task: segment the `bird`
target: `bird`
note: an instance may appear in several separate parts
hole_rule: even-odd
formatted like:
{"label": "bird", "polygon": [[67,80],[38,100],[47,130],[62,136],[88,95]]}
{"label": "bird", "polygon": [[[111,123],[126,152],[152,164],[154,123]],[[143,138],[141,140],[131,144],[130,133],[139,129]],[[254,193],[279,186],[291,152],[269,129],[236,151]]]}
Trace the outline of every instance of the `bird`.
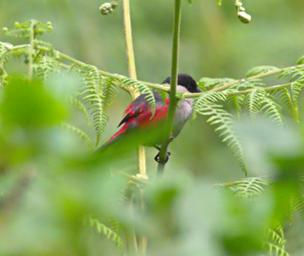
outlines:
{"label": "bird", "polygon": [[[128,105],[124,112],[124,116],[118,125],[119,130],[111,137],[107,144],[110,144],[119,139],[128,133],[136,131],[136,129],[143,128],[151,126],[155,129],[161,129],[161,123],[167,119],[168,115],[170,99],[168,94],[163,98],[160,93],[153,89],[153,93],[155,100],[155,107],[154,111],[148,102],[145,93],[139,96]],[[176,138],[179,134],[192,113],[193,99],[189,98],[186,98],[179,101],[176,108],[174,117],[172,133],[170,139],[170,141]],[[188,92],[193,93],[197,93],[201,92],[195,80],[190,75],[181,73],[182,74],[178,74],[177,85],[176,89],[178,93],[184,93]],[[163,84],[169,86],[171,81],[171,77],[167,77],[162,83]],[[161,141],[153,142],[153,146],[159,150],[160,150]],[[159,160],[159,153],[154,159],[158,162]],[[170,154],[168,151],[166,162],[168,161]]]}

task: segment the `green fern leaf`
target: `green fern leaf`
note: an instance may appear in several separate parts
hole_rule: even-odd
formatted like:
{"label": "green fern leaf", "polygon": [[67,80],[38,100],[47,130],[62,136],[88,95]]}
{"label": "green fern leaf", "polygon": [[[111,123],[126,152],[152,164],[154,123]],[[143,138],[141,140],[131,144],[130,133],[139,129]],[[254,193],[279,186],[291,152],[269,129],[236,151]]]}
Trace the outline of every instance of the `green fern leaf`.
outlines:
{"label": "green fern leaf", "polygon": [[79,128],[72,125],[68,123],[63,123],[62,126],[66,129],[70,131],[75,134],[87,144],[90,149],[92,149],[94,148],[93,143],[89,136],[82,130]]}
{"label": "green fern leaf", "polygon": [[296,102],[298,101],[300,95],[304,88],[304,75],[302,78],[296,81],[292,82],[290,87],[291,95],[293,101]]}
{"label": "green fern leaf", "polygon": [[260,195],[265,189],[268,184],[266,180],[259,177],[250,177],[237,181],[231,183],[226,186],[238,196],[245,198],[251,198]]}
{"label": "green fern leaf", "polygon": [[292,105],[292,99],[290,90],[287,88],[279,88],[281,89],[271,91],[270,94],[274,96],[283,106],[288,106],[288,107]]}
{"label": "green fern leaf", "polygon": [[304,216],[304,196],[303,196],[297,200],[294,204],[294,211],[295,213],[299,213],[302,216]]}
{"label": "green fern leaf", "polygon": [[117,92],[117,86],[113,83],[113,79],[107,77],[103,77],[102,86],[102,90],[104,94],[104,106],[107,107],[109,106]]}
{"label": "green fern leaf", "polygon": [[275,229],[270,229],[269,232],[269,238],[270,242],[279,246],[284,247],[285,247],[286,243],[286,241],[284,237],[284,232],[282,228],[283,227],[279,227]]}
{"label": "green fern leaf", "polygon": [[238,160],[243,171],[247,174],[246,168],[245,159],[242,147],[233,129],[233,122],[232,115],[224,110],[222,105],[215,103],[221,101],[226,101],[228,92],[223,92],[221,93],[211,93],[204,95],[197,99],[194,105],[194,111],[197,113],[208,117],[207,122],[211,125],[216,126],[215,132],[218,134],[222,141],[226,143],[232,151]]}
{"label": "green fern leaf", "polygon": [[262,74],[262,73],[266,73],[274,71],[279,71],[280,69],[274,66],[269,66],[263,65],[265,66],[258,66],[251,69],[247,72],[246,77],[250,77]]}
{"label": "green fern leaf", "polygon": [[118,248],[122,248],[123,246],[123,242],[119,234],[109,227],[99,221],[98,219],[94,218],[90,218],[89,221],[89,225],[96,230],[97,233],[104,236],[105,237],[109,240],[115,243]]}
{"label": "green fern leaf", "polygon": [[286,250],[284,245],[283,247],[271,242],[269,242],[267,243],[268,251],[268,255],[271,256],[289,256],[289,254]]}
{"label": "green fern leaf", "polygon": [[156,103],[155,98],[153,92],[153,90],[144,84],[137,81],[129,78],[126,78],[121,80],[122,86],[129,89],[131,87],[141,94],[145,96],[145,98],[150,106],[153,114],[155,111]]}
{"label": "green fern leaf", "polygon": [[95,130],[96,136],[96,145],[98,145],[100,140],[100,136],[104,130],[105,126],[107,122],[107,117],[104,111],[104,96],[101,84],[102,80],[99,71],[96,67],[87,66],[87,67],[81,69],[80,71],[82,76],[83,76],[85,85],[81,92],[81,97],[84,102],[88,105],[89,112],[90,112]]}
{"label": "green fern leaf", "polygon": [[254,114],[259,112],[261,99],[262,97],[259,90],[258,89],[254,89],[248,96],[248,108],[250,113],[254,113]]}
{"label": "green fern leaf", "polygon": [[202,77],[198,82],[199,87],[204,91],[206,91],[214,88],[218,86],[220,86],[224,84],[229,83],[236,81],[236,80],[229,78],[216,78]]}
{"label": "green fern leaf", "polygon": [[14,26],[15,27],[11,29],[5,28],[4,31],[7,36],[10,36],[20,38],[28,38],[30,37],[30,33],[31,27],[34,23],[35,27],[34,25],[35,36],[40,36],[48,32],[51,32],[53,28],[51,23],[49,22],[46,23],[37,21],[35,20],[32,20],[19,23],[21,22],[15,22]]}
{"label": "green fern leaf", "polygon": [[7,51],[7,45],[5,43],[1,42],[0,43],[0,60],[2,60],[3,56]]}
{"label": "green fern leaf", "polygon": [[264,114],[272,120],[281,125],[282,123],[282,119],[281,114],[279,110],[279,106],[271,97],[271,95],[261,88],[257,89],[254,89],[248,96],[248,107],[250,114],[254,116],[256,114],[260,112],[264,113]]}
{"label": "green fern leaf", "polygon": [[90,123],[90,115],[86,107],[83,103],[82,101],[77,98],[73,97],[70,97],[70,104],[83,114],[85,118],[88,123],[89,125]]}
{"label": "green fern leaf", "polygon": [[0,87],[2,87],[6,85],[7,83],[7,79],[8,75],[4,67],[5,64],[8,58],[6,57],[5,56],[8,50],[8,44],[0,42]]}
{"label": "green fern leaf", "polygon": [[273,120],[280,125],[283,123],[282,119],[281,114],[278,108],[279,108],[279,105],[273,101],[270,97],[265,97],[261,103],[261,111],[265,113],[269,118]]}
{"label": "green fern leaf", "polygon": [[44,80],[53,72],[60,70],[58,62],[52,57],[51,57],[44,55],[40,56],[38,55],[33,66],[34,70],[34,76],[37,78]]}
{"label": "green fern leaf", "polygon": [[140,93],[144,95],[146,100],[150,106],[153,114],[155,113],[156,103],[154,95],[152,90],[147,86],[141,83],[137,83],[136,82],[135,87]]}
{"label": "green fern leaf", "polygon": [[302,56],[297,60],[296,64],[299,65],[304,64],[304,56]]}
{"label": "green fern leaf", "polygon": [[291,81],[300,79],[304,77],[304,67],[300,66],[294,66],[296,67],[288,68],[284,70],[280,73],[279,78],[281,78],[290,79]]}

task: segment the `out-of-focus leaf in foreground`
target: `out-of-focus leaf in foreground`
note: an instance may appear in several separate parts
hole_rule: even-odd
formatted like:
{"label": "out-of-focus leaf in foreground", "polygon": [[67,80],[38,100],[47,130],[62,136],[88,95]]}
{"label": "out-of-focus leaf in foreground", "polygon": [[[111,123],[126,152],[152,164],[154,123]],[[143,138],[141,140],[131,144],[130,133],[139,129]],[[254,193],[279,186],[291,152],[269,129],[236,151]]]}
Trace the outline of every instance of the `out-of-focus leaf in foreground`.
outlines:
{"label": "out-of-focus leaf in foreground", "polygon": [[12,78],[9,82],[3,93],[0,105],[2,124],[15,126],[25,128],[40,128],[55,125],[63,121],[67,114],[63,105],[45,88],[41,82],[35,81],[31,81],[31,82],[21,78]]}

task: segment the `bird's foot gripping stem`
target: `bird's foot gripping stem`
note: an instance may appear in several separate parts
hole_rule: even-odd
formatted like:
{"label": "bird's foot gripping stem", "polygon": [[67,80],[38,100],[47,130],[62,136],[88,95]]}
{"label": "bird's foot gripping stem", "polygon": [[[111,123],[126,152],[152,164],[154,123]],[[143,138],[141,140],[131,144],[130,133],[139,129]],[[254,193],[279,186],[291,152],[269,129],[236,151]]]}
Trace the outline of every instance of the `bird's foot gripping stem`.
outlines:
{"label": "bird's foot gripping stem", "polygon": [[[166,157],[165,160],[161,163],[166,164],[167,163],[171,155],[171,153],[169,152],[166,153]],[[161,159],[160,158],[160,152],[155,156],[154,160],[159,163],[160,163]]]}

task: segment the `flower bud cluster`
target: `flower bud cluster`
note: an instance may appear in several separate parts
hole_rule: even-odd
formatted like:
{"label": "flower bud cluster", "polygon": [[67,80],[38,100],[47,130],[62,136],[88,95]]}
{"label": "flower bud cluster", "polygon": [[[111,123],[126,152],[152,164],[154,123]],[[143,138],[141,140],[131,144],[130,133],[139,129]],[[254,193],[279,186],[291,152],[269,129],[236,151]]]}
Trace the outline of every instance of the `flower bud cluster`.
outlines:
{"label": "flower bud cluster", "polygon": [[245,7],[244,7],[242,2],[240,1],[242,0],[236,0],[235,2],[235,6],[237,11],[237,15],[240,21],[244,23],[249,23],[251,20],[251,15],[247,13]]}
{"label": "flower bud cluster", "polygon": [[99,8],[99,10],[102,15],[107,15],[112,13],[116,8],[118,4],[116,1],[111,1],[113,2],[107,2],[102,4]]}

